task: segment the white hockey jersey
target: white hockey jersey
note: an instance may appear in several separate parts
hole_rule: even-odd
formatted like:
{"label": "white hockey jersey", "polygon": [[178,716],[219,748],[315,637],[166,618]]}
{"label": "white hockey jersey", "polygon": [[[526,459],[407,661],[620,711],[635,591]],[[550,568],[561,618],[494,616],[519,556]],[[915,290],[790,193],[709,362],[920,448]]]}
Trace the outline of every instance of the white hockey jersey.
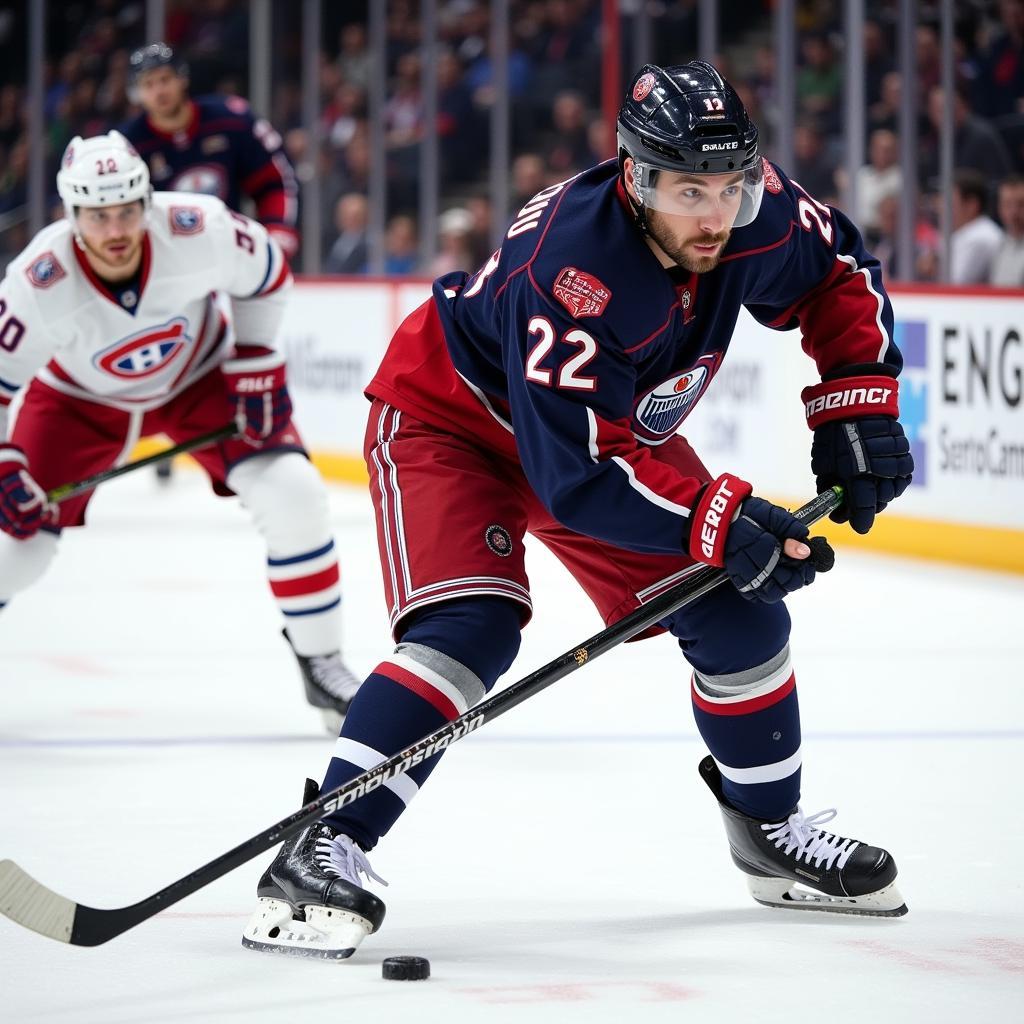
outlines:
{"label": "white hockey jersey", "polygon": [[64,219],[42,230],[9,266],[0,288],[0,440],[4,407],[33,376],[64,393],[135,412],[158,407],[228,357],[235,341],[277,348],[277,334],[291,280],[287,262],[262,225],[229,210],[220,200],[202,194],[154,193],[145,239],[141,277],[133,305],[123,305],[95,275],[74,239],[71,223]]}

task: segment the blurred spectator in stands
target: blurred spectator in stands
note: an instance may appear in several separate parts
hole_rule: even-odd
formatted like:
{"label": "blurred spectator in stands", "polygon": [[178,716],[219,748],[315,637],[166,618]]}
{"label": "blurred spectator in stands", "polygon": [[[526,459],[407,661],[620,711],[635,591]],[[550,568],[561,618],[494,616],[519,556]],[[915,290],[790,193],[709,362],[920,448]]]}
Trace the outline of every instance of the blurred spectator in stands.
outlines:
{"label": "blurred spectator in stands", "polygon": [[558,178],[565,178],[595,163],[598,158],[591,150],[588,134],[588,120],[586,104],[582,95],[574,90],[565,90],[556,95],[551,108],[552,131],[548,135],[544,147],[544,155],[547,165]]}
{"label": "blurred spectator in stands", "polygon": [[882,98],[884,77],[894,70],[891,40],[886,38],[886,34],[879,21],[869,19],[864,22],[863,31],[865,102],[869,107],[879,102]]}
{"label": "blurred spectator in stands", "polygon": [[131,104],[128,96],[129,52],[125,49],[118,49],[111,53],[107,65],[107,72],[99,87],[96,98],[97,108],[106,120],[113,123],[125,120],[130,114]]}
{"label": "blurred spectator in stands", "polygon": [[876,130],[883,129],[898,133],[900,108],[902,92],[902,75],[897,71],[891,71],[882,76],[880,87],[880,95],[877,101],[869,105],[867,115],[867,135]]}
{"label": "blurred spectator in stands", "polygon": [[993,285],[1005,287],[1024,288],[1024,176],[1014,175],[999,184],[997,212],[1005,234],[1001,244],[994,256],[989,282]]}
{"label": "blurred spectator in stands", "polygon": [[22,94],[20,89],[16,85],[8,84],[0,88],[0,149],[7,150],[15,143],[20,136],[24,128],[21,114]]}
{"label": "blurred spectator in stands", "polygon": [[879,129],[872,133],[869,142],[869,162],[858,170],[856,181],[857,207],[855,219],[859,226],[869,229],[878,226],[878,204],[885,196],[898,194],[902,186],[902,171],[898,162],[899,155],[897,135],[887,130]]}
{"label": "blurred spectator in stands", "polygon": [[480,140],[487,137],[487,125],[480,122],[471,91],[464,79],[462,66],[452,49],[445,48],[437,55],[438,109],[437,133],[440,140],[441,158],[441,174],[447,183],[461,184],[478,180],[486,151]]}
{"label": "blurred spectator in stands", "polygon": [[385,264],[384,269],[386,274],[401,275],[414,273],[418,266],[418,256],[417,252],[418,240],[416,224],[411,215],[399,214],[392,217],[388,222],[385,235]]}
{"label": "blurred spectator in stands", "polygon": [[981,70],[978,94],[980,113],[990,117],[1013,114],[1024,114],[1024,0],[1000,0],[998,7],[1001,30],[986,49],[980,60]]}
{"label": "blurred spectator in stands", "polygon": [[328,103],[324,107],[321,115],[325,140],[332,150],[343,150],[353,138],[366,119],[365,102],[365,94],[361,88],[351,83],[340,81],[335,87]]}
{"label": "blurred spectator in stands", "polygon": [[365,124],[363,124],[345,147],[339,161],[336,162],[337,184],[341,192],[356,192],[369,193],[371,173],[371,153]]}
{"label": "blurred spectator in stands", "polygon": [[511,168],[511,189],[510,204],[512,213],[523,207],[536,194],[549,183],[547,168],[543,158],[540,154],[532,152],[518,154],[514,159]]}
{"label": "blurred spectator in stands", "polygon": [[368,47],[366,25],[357,21],[344,26],[339,35],[339,53],[335,63],[344,81],[365,91],[369,84],[371,58]]}
{"label": "blurred spectator in stands", "polygon": [[793,176],[809,194],[820,201],[827,203],[835,200],[836,188],[834,175],[836,163],[828,152],[825,136],[812,121],[804,120],[797,123],[793,134],[794,164]]}
{"label": "blurred spectator in stands", "polygon": [[471,273],[477,269],[472,251],[472,240],[473,219],[472,214],[464,207],[454,207],[443,212],[438,219],[438,252],[428,267],[428,275],[433,278],[457,270],[461,270]]}
{"label": "blurred spectator in stands", "polygon": [[803,65],[798,72],[796,82],[797,107],[800,113],[814,117],[827,135],[837,132],[839,123],[839,96],[842,85],[842,66],[828,38],[824,33],[811,32],[799,42]]}
{"label": "blurred spectator in stands", "polygon": [[[971,112],[967,92],[961,84],[954,89],[953,110],[954,140],[952,145],[955,170],[967,169],[975,170],[994,181],[1009,175],[1013,168],[1007,148],[996,129],[987,121]],[[920,170],[923,181],[937,180],[939,168],[939,135],[942,119],[944,90],[938,85],[928,95],[928,114],[931,125],[930,135],[922,141]]]}
{"label": "blurred spectator in stands", "polygon": [[931,24],[922,24],[917,27],[915,37],[918,86],[918,97],[928,96],[932,89],[939,85],[942,76],[941,45],[937,27]]}
{"label": "blurred spectator in stands", "polygon": [[11,146],[7,156],[6,165],[0,172],[0,213],[11,211],[23,206],[27,201],[28,145],[28,138],[26,134]]}
{"label": "blurred spectator in stands", "polygon": [[408,52],[399,57],[391,93],[384,106],[384,120],[385,140],[388,153],[388,184],[396,204],[401,208],[408,208],[416,204],[418,192],[419,147],[424,131],[421,85],[421,60],[418,52]]}
{"label": "blurred spectator in stands", "polygon": [[369,214],[367,196],[357,193],[349,193],[340,197],[335,206],[334,220],[338,235],[330,248],[324,264],[325,271],[329,273],[346,274],[366,274],[368,259],[368,230]]}
{"label": "blurred spectator in stands", "polygon": [[475,271],[489,258],[495,247],[492,243],[492,235],[494,212],[490,198],[484,194],[477,194],[467,198],[465,205],[471,217],[471,226],[469,243],[471,255],[471,270]]}
{"label": "blurred spectator in stands", "polygon": [[987,214],[988,189],[986,177],[972,170],[963,170],[956,173],[952,198],[953,230],[951,237],[951,254],[950,283],[963,285],[988,284],[991,276],[993,259],[1003,239],[1003,231]]}
{"label": "blurred spectator in stands", "polygon": [[867,233],[868,248],[881,264],[886,280],[906,280],[927,281],[936,280],[938,273],[941,238],[935,226],[924,217],[918,216],[914,228],[913,240],[914,252],[914,265],[908,274],[903,273],[899,264],[898,244],[900,208],[900,196],[887,194],[878,204],[878,226]]}

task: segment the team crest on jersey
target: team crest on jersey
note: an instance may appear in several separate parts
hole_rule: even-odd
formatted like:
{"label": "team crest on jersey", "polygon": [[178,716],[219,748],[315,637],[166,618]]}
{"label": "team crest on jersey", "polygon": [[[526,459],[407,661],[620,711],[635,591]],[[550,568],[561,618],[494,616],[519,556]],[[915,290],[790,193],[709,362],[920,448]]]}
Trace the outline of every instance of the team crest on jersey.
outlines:
{"label": "team crest on jersey", "polygon": [[200,145],[201,152],[206,155],[226,151],[229,147],[228,138],[222,134],[216,134],[203,139]]}
{"label": "team crest on jersey", "polygon": [[485,541],[489,549],[495,554],[501,557],[509,557],[512,552],[512,540],[508,531],[502,526],[495,524],[489,526],[485,532]]}
{"label": "team crest on jersey", "polygon": [[212,164],[201,164],[190,167],[175,178],[169,185],[171,191],[191,192],[209,195],[225,200],[228,193],[226,173],[223,168]]}
{"label": "team crest on jersey", "polygon": [[162,153],[157,152],[150,155],[149,162],[151,178],[156,181],[162,181],[171,175],[171,169]]}
{"label": "team crest on jersey", "polygon": [[676,430],[703,392],[710,380],[710,376],[707,366],[699,365],[689,370],[672,377],[658,385],[640,398],[634,414],[634,421],[640,435],[651,440],[665,438]]}
{"label": "team crest on jersey", "polygon": [[655,76],[651,73],[647,73],[640,78],[635,84],[632,95],[635,101],[640,102],[644,100],[653,89],[655,82]]}
{"label": "team crest on jersey", "polygon": [[203,212],[200,208],[189,206],[170,206],[169,211],[169,221],[172,234],[187,235],[194,235],[199,233],[203,230],[204,224]]}
{"label": "team crest on jersey", "polygon": [[778,175],[766,158],[762,158],[765,189],[773,194],[779,194],[783,188],[782,183]]}
{"label": "team crest on jersey", "polygon": [[598,278],[572,267],[566,267],[561,270],[555,279],[553,294],[572,316],[579,318],[599,316],[603,314],[612,296],[611,292]]}
{"label": "team crest on jersey", "polygon": [[26,270],[26,274],[33,286],[40,288],[47,288],[66,276],[65,270],[52,252],[48,251],[34,260]]}
{"label": "team crest on jersey", "polygon": [[159,326],[149,328],[123,339],[93,357],[93,363],[97,368],[122,380],[139,380],[155,374],[170,364],[186,345],[191,343],[193,339],[187,332],[188,320],[182,317],[177,317]]}

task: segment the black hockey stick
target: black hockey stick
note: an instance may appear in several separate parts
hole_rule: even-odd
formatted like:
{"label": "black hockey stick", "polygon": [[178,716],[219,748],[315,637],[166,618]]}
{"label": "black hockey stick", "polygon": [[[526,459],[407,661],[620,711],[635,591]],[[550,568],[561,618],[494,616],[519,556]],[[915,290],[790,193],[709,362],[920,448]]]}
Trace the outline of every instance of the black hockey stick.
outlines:
{"label": "black hockey stick", "polygon": [[92,475],[81,480],[57,486],[47,493],[47,499],[51,502],[60,502],[94,488],[99,484],[144,467],[172,458],[177,455],[190,452],[236,436],[238,432],[237,426],[232,423],[135,461]]}
{"label": "black hockey stick", "polygon": [[[135,904],[117,909],[99,909],[75,903],[42,886],[11,860],[0,861],[0,912],[14,921],[45,936],[73,945],[92,946],[104,943],[144,921],[291,836],[324,815],[350,803],[444,749],[519,704],[724,582],[727,578],[723,570],[707,567],[697,570],[675,586],[584,642],[373,768],[337,788],[320,795],[315,801],[165,888]],[[794,514],[809,526],[842,504],[843,490],[837,487],[818,496]],[[832,567],[831,550],[821,538],[814,538],[811,556],[823,572]]]}

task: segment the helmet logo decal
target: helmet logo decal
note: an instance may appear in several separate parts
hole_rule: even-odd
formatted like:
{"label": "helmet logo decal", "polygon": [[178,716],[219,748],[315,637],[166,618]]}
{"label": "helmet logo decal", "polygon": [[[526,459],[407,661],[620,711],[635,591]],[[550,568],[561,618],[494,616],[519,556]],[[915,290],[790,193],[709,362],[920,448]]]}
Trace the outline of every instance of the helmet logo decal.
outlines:
{"label": "helmet logo decal", "polygon": [[642,396],[636,407],[634,415],[634,429],[640,437],[653,440],[662,439],[674,432],[691,410],[711,380],[707,366],[700,364],[685,372],[678,374],[659,384]]}
{"label": "helmet logo decal", "polygon": [[577,318],[602,316],[612,296],[611,292],[598,278],[572,267],[565,267],[556,276],[553,288],[553,294],[572,316]]}
{"label": "helmet logo decal", "polygon": [[724,104],[722,98],[717,96],[715,97],[704,97],[704,104],[708,112],[720,112],[724,111]]}
{"label": "helmet logo decal", "polygon": [[764,186],[767,191],[773,194],[779,194],[783,188],[782,182],[772,166],[766,158],[762,158],[763,166]]}
{"label": "helmet logo decal", "polygon": [[716,151],[729,151],[738,149],[739,145],[739,141],[715,143],[701,143],[701,152]]}
{"label": "helmet logo decal", "polygon": [[655,76],[651,73],[646,73],[635,83],[632,94],[634,100],[640,102],[646,98],[652,90],[655,84]]}

